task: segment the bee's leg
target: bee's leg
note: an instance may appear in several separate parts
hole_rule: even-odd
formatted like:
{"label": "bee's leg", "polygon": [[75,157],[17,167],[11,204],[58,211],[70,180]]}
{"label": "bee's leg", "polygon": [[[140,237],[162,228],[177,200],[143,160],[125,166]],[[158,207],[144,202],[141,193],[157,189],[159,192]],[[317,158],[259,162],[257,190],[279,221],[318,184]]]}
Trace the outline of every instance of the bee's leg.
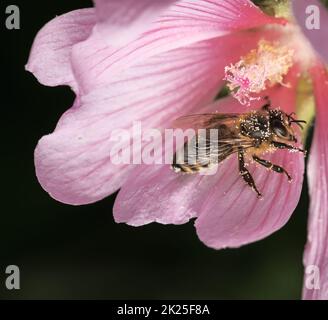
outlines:
{"label": "bee's leg", "polygon": [[303,153],[306,154],[306,150],[301,149],[296,147],[292,145],[289,145],[287,144],[274,141],[270,144],[275,147],[279,149],[285,149],[298,151]]}
{"label": "bee's leg", "polygon": [[262,195],[258,190],[252,176],[245,166],[244,155],[244,153],[242,149],[239,149],[238,154],[239,168],[239,172],[242,177],[247,184],[256,192],[259,198],[263,197],[262,196]]}
{"label": "bee's leg", "polygon": [[263,159],[258,158],[257,156],[253,156],[254,161],[255,161],[260,164],[269,169],[278,173],[282,173],[286,174],[287,177],[289,182],[293,181],[292,180],[292,178],[285,169],[279,166],[275,165],[268,161]]}

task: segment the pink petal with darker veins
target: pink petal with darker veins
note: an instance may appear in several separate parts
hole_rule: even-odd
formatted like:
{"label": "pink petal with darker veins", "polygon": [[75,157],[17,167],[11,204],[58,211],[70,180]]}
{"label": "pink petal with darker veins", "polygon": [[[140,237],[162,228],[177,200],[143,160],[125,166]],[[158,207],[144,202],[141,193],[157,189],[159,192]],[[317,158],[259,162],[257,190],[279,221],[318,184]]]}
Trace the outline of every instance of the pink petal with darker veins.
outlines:
{"label": "pink petal with darker veins", "polygon": [[[294,15],[304,34],[309,40],[314,48],[321,57],[327,64],[328,60],[328,43],[327,39],[328,21],[328,11],[320,1],[316,0],[293,0],[292,3],[293,5]],[[317,21],[319,25],[315,22]]]}
{"label": "pink petal with darker veins", "polygon": [[316,103],[316,120],[314,137],[308,167],[308,172],[309,188],[311,200],[308,227],[308,240],[304,255],[304,264],[306,271],[304,278],[303,299],[313,299],[328,300],[328,208],[328,129],[328,122],[327,115],[328,99],[327,95],[328,87],[328,74],[324,67],[319,66],[312,69],[312,74],[314,82]]}
{"label": "pink petal with darker veins", "polygon": [[178,0],[98,0],[94,0],[95,4],[98,22],[97,25],[97,31],[101,33],[105,42],[113,46],[121,46],[133,40],[138,36],[149,28],[151,23],[168,7]]}
{"label": "pink petal with darker veins", "polygon": [[90,8],[73,11],[55,18],[44,26],[39,32],[35,38],[26,69],[34,74],[41,83],[48,86],[69,85],[75,89],[77,88],[71,66],[71,52],[74,45],[88,38],[96,22],[95,10]]}
{"label": "pink petal with darker veins", "polygon": [[[244,183],[238,173],[236,155],[232,156],[220,165],[216,174],[211,176],[193,175],[183,175],[172,172],[168,165],[154,167],[144,166],[135,170],[128,182],[120,191],[115,204],[114,211],[115,220],[137,226],[152,222],[181,224],[187,222],[190,218],[197,217],[196,224],[197,234],[206,245],[218,249],[228,247],[235,247],[264,238],[280,228],[287,222],[296,206],[300,196],[303,178],[304,164],[304,155],[281,150],[265,158],[285,167],[293,177],[293,183],[289,184],[286,177],[252,165],[250,167],[258,186],[264,192],[264,200],[258,200],[255,193]],[[245,112],[245,108],[230,97],[219,101],[210,107],[211,111],[228,112]],[[271,90],[263,94],[270,94],[274,102],[279,101],[295,102],[295,90],[280,87]],[[264,103],[259,101],[252,104],[252,109],[259,107]],[[284,111],[294,110],[295,104],[284,107]]]}
{"label": "pink petal with darker veins", "polygon": [[[195,109],[212,101],[222,84],[224,65],[231,61],[232,52],[235,56],[235,60],[239,59],[240,55],[250,50],[258,39],[258,35],[251,33],[241,33],[234,36],[200,42],[194,45],[159,55],[128,69],[112,78],[110,84],[78,99],[75,106],[62,117],[54,133],[46,136],[41,139],[35,151],[35,161],[37,176],[43,188],[59,201],[71,204],[84,204],[94,202],[103,198],[116,191],[127,179],[131,168],[126,165],[113,165],[109,156],[111,148],[117,143],[109,140],[114,129],[122,128],[131,130],[133,121],[141,120],[143,128],[150,128],[163,127],[178,116]],[[130,141],[124,141],[121,146],[130,147]]]}
{"label": "pink petal with darker veins", "polygon": [[104,39],[103,34],[96,29],[88,40],[77,45],[73,48],[72,60],[74,72],[83,93],[89,92],[95,88],[102,86],[110,82],[112,76],[131,66],[146,60],[153,56],[202,41],[218,37],[241,30],[260,26],[272,23],[283,23],[282,20],[267,16],[248,0],[199,0],[195,1],[185,0],[180,0],[163,13],[141,37],[121,48],[110,46]]}
{"label": "pink petal with darker veins", "polygon": [[[285,168],[293,178],[293,182],[289,183],[285,175],[275,173],[257,165],[250,164],[248,168],[252,175],[259,189],[263,194],[263,199],[259,200],[254,192],[244,182],[238,174],[238,163],[236,157],[231,157],[227,162],[222,164],[216,185],[212,188],[204,202],[198,219],[195,224],[199,238],[208,246],[217,249],[229,247],[238,247],[261,239],[273,233],[286,224],[297,205],[301,194],[304,170],[304,154],[296,153],[285,150],[281,150],[261,157]],[[272,101],[273,106],[280,107],[286,112],[295,111],[295,93],[297,68],[294,68],[285,81],[290,84],[290,88],[280,86],[270,90],[266,93]],[[260,102],[254,102],[252,109],[258,107]],[[235,109],[240,110],[239,106]]]}
{"label": "pink petal with darker veins", "polygon": [[286,224],[298,203],[301,193],[304,169],[304,155],[280,150],[269,156],[263,156],[263,158],[283,167],[290,173],[293,178],[292,184],[288,183],[287,179],[285,175],[269,172],[264,168],[252,165],[248,167],[259,189],[264,195],[263,199],[259,200],[256,195],[242,180],[238,173],[237,157],[233,157],[226,162],[219,170],[225,172],[217,182],[215,186],[211,191],[208,197],[203,200],[205,204],[202,208],[201,213],[195,224],[199,238],[208,246],[217,249],[229,247],[238,247],[264,238],[276,231]]}

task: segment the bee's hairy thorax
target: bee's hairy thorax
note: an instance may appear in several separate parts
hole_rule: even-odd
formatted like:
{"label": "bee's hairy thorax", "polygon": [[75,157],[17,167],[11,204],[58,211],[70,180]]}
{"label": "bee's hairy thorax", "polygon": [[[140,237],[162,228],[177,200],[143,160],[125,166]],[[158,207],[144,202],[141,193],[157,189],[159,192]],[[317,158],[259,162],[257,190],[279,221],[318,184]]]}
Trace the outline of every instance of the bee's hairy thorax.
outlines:
{"label": "bee's hairy thorax", "polygon": [[270,125],[270,119],[268,115],[263,113],[257,112],[253,112],[246,114],[240,118],[238,131],[240,132],[240,135],[247,137],[253,141],[254,147],[258,147],[264,142],[268,142],[272,139],[273,135]]}

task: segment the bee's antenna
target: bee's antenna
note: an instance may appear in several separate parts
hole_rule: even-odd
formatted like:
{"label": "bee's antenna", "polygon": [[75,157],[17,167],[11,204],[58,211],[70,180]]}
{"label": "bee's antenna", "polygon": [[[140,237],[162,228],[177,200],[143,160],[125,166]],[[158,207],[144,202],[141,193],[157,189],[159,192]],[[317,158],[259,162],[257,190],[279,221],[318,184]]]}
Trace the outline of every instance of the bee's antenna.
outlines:
{"label": "bee's antenna", "polygon": [[296,123],[301,129],[305,129],[304,128],[301,124],[302,123],[306,124],[307,122],[304,120],[296,120],[292,118],[292,120],[289,120],[290,124],[292,123]]}
{"label": "bee's antenna", "polygon": [[302,123],[306,124],[307,122],[304,120],[297,120],[293,119],[292,121],[291,119],[291,122],[298,123]]}
{"label": "bee's antenna", "polygon": [[296,116],[296,114],[297,113],[293,112],[287,115],[289,123],[289,124],[294,123],[296,123],[302,130],[303,128],[303,126],[299,123],[303,123],[306,124],[306,121],[302,120],[297,120],[292,116]]}

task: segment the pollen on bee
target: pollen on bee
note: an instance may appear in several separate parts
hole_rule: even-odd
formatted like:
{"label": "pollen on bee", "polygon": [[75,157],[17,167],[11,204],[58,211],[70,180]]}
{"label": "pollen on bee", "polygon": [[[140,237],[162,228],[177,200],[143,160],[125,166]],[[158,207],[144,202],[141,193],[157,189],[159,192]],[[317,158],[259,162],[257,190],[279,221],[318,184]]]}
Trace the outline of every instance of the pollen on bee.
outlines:
{"label": "pollen on bee", "polygon": [[252,50],[238,62],[225,67],[225,76],[224,78],[227,82],[227,86],[231,91],[232,95],[243,105],[250,105],[250,101],[261,99],[257,97],[252,96],[276,84],[286,85],[283,82],[283,78],[288,72],[293,63],[294,50],[288,48],[288,47],[280,45],[278,42],[271,42],[264,40],[260,40],[257,48]]}

